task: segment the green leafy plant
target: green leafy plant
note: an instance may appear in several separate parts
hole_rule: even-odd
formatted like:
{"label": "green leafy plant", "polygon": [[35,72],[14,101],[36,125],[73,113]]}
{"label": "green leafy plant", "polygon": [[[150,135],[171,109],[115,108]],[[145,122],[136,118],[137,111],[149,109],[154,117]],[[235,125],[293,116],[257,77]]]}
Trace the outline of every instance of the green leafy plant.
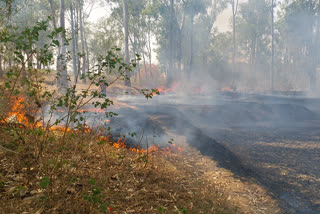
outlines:
{"label": "green leafy plant", "polygon": [[89,185],[91,186],[90,191],[91,192],[85,194],[84,199],[93,204],[97,209],[103,213],[105,213],[109,208],[109,210],[113,210],[114,209],[110,209],[110,204],[104,201],[105,196],[103,195],[101,190],[99,186],[96,183],[95,179],[91,178],[90,177]]}

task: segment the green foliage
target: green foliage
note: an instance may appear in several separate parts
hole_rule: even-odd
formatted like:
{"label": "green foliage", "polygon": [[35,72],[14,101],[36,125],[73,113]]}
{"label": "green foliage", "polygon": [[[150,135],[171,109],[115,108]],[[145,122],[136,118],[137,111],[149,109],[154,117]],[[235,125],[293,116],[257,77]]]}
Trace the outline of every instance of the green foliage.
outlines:
{"label": "green foliage", "polygon": [[46,189],[50,184],[50,182],[49,177],[45,176],[41,179],[41,180],[40,184],[41,188]]}
{"label": "green foliage", "polygon": [[182,208],[184,209],[181,209],[181,212],[184,214],[188,214],[188,210],[186,208]]}
{"label": "green foliage", "polygon": [[90,191],[90,192],[85,195],[84,198],[86,200],[94,205],[101,213],[105,213],[109,207],[110,211],[110,204],[104,201],[105,196],[102,194],[102,190],[100,188],[96,183],[96,181],[92,178],[90,178],[89,185],[91,186]]}
{"label": "green foliage", "polygon": [[270,43],[268,36],[271,32],[270,25],[271,18],[270,7],[271,7],[267,1],[263,0],[249,0],[248,3],[242,4],[240,6],[239,16],[237,20],[236,28],[238,29],[237,40],[242,50],[245,51],[245,55],[250,57],[247,60],[253,64],[258,62],[256,61],[259,60],[258,63],[266,63],[265,57],[270,55],[270,50],[267,48]]}

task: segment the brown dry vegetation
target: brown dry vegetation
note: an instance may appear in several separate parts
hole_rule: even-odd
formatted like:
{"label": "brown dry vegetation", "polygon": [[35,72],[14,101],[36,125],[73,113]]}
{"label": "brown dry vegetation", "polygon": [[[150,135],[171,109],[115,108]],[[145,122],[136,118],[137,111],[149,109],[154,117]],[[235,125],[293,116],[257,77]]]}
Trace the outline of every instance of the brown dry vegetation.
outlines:
{"label": "brown dry vegetation", "polygon": [[[183,154],[166,153],[150,155],[148,163],[145,168],[145,163],[138,154],[124,148],[117,149],[108,144],[104,145],[97,145],[96,136],[87,133],[74,135],[72,133],[68,134],[68,139],[62,150],[59,140],[59,132],[50,133],[56,140],[47,146],[43,156],[36,161],[32,152],[38,139],[26,137],[20,146],[22,152],[17,149],[2,149],[0,158],[1,192],[0,213],[93,213],[98,212],[98,206],[85,200],[84,195],[92,193],[92,186],[89,182],[92,177],[104,196],[103,200],[112,208],[114,213],[161,213],[161,209],[166,213],[178,213],[185,209],[192,213],[236,213],[236,209],[230,205],[211,183],[199,178],[187,168],[183,166]],[[7,136],[4,130],[6,127],[2,125],[0,134],[2,140],[1,144],[13,141],[13,136]],[[40,187],[45,176],[49,177],[50,183],[46,188]]]}
{"label": "brown dry vegetation", "polygon": [[[43,135],[29,128],[16,123],[6,123],[4,119],[10,110],[10,106],[6,100],[1,100],[0,144],[0,213],[100,213],[99,208],[102,204],[106,206],[106,213],[280,213],[277,203],[270,197],[266,191],[253,182],[244,182],[225,169],[219,168],[215,162],[209,158],[203,156],[196,150],[190,147],[178,136],[173,136],[182,148],[184,152],[164,152],[148,154],[147,161],[145,156],[124,148],[115,148],[110,141],[103,145],[98,145],[97,133],[93,132],[88,133],[77,131],[68,132],[62,145],[63,132],[57,131],[48,132],[50,140],[44,145],[40,145]],[[98,198],[96,203],[85,199],[86,195]],[[42,154],[38,156],[40,147],[44,148]],[[123,90],[123,87],[115,87],[119,90]],[[99,192],[94,196],[94,192],[98,189]]]}
{"label": "brown dry vegetation", "polygon": [[[83,199],[87,193],[92,193],[89,181],[93,177],[104,196],[104,200],[112,208],[114,213],[163,213],[183,213],[183,208],[192,213],[271,213],[280,213],[277,205],[264,190],[253,183],[243,182],[239,179],[234,178],[232,174],[228,171],[217,167],[211,159],[202,156],[195,150],[185,146],[183,153],[168,153],[150,154],[149,161],[146,166],[138,154],[124,148],[117,149],[108,144],[102,146],[98,145],[94,134],[69,134],[63,151],[58,142],[60,132],[53,132],[52,135],[57,141],[47,146],[45,154],[38,163],[34,161],[34,156],[25,152],[31,150],[36,139],[25,139],[24,152],[13,152],[2,149],[0,158],[1,192],[0,213],[99,213],[97,206]],[[40,187],[41,180],[45,175],[50,177],[50,185],[44,189]],[[1,137],[8,141],[13,140],[5,136],[1,130]]]}

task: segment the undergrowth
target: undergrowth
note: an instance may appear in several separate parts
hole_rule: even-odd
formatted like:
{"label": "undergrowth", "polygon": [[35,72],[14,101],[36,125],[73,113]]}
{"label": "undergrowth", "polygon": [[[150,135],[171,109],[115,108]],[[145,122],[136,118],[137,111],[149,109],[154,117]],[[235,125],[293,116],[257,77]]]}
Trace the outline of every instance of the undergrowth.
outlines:
{"label": "undergrowth", "polygon": [[[68,133],[66,137],[66,144],[62,147],[58,139],[64,133],[60,131],[51,131],[50,136],[51,140],[44,150],[42,158],[37,161],[32,152],[38,142],[36,134],[24,135],[24,142],[19,142],[19,146],[7,150],[1,149],[0,156],[0,213],[7,213],[101,213],[189,213],[233,213],[237,211],[225,202],[225,198],[214,191],[214,187],[208,188],[205,181],[200,181],[191,174],[183,170],[183,163],[179,161],[184,154],[158,154],[150,155],[148,166],[141,160],[140,155],[125,148],[116,149],[109,142],[100,146],[95,133]],[[13,142],[18,140],[16,135],[8,133],[5,125],[0,126],[0,135],[1,143]],[[15,131],[27,133],[22,127],[14,127]]]}

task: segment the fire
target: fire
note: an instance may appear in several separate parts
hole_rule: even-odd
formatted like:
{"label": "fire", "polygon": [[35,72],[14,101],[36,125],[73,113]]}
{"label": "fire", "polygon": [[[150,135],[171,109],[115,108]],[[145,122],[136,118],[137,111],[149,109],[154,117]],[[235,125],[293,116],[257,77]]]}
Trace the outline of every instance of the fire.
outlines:
{"label": "fire", "polygon": [[98,136],[98,140],[100,141],[104,140],[105,142],[109,142],[115,148],[120,149],[125,148],[133,152],[141,154],[151,153],[154,154],[162,154],[167,153],[165,154],[176,153],[180,153],[182,152],[182,148],[173,144],[166,147],[162,147],[159,145],[153,145],[147,149],[142,148],[138,147],[129,147],[125,144],[126,140],[121,138],[117,138],[119,139],[115,142],[112,142],[112,141],[109,136]]}
{"label": "fire", "polygon": [[113,147],[118,148],[116,149],[122,148],[126,148],[125,141],[124,139],[120,138],[119,138],[117,142],[113,143]]}
{"label": "fire", "polygon": [[105,113],[105,110],[97,108],[90,108],[88,109],[81,109],[79,112],[83,113],[84,112],[101,113]]}
{"label": "fire", "polygon": [[227,86],[227,87],[220,88],[220,91],[227,92],[233,92],[234,91],[231,87]]}
{"label": "fire", "polygon": [[[29,121],[27,117],[26,118],[26,113],[24,109],[24,104],[25,98],[23,97],[16,97],[13,105],[10,112],[9,111],[8,117],[4,120],[7,122],[16,122],[24,124],[29,124]],[[10,121],[12,120],[17,120],[15,121]],[[12,118],[15,117],[14,119]]]}
{"label": "fire", "polygon": [[158,91],[161,93],[176,92],[176,91],[180,84],[177,82],[175,81],[174,80],[169,88],[164,88],[166,87],[162,85],[162,86],[157,87]]}
{"label": "fire", "polygon": [[[35,119],[33,116],[29,115],[25,109],[29,105],[26,103],[26,99],[22,96],[14,98],[14,102],[13,105],[5,121],[9,123],[17,123],[22,124],[26,127],[31,128],[35,128],[35,127],[44,129],[43,125],[39,121],[35,121]],[[65,132],[77,131],[70,128],[66,128],[65,126],[61,126],[57,125],[58,126],[52,126],[48,129],[51,131],[67,131]],[[86,126],[81,131],[88,133],[90,132],[90,127]],[[58,110],[58,112],[63,112],[60,110]]]}
{"label": "fire", "polygon": [[64,133],[64,131],[68,132],[73,131],[69,128],[65,129],[67,128],[63,126],[53,126],[49,128],[49,130],[54,131],[63,131]]}

